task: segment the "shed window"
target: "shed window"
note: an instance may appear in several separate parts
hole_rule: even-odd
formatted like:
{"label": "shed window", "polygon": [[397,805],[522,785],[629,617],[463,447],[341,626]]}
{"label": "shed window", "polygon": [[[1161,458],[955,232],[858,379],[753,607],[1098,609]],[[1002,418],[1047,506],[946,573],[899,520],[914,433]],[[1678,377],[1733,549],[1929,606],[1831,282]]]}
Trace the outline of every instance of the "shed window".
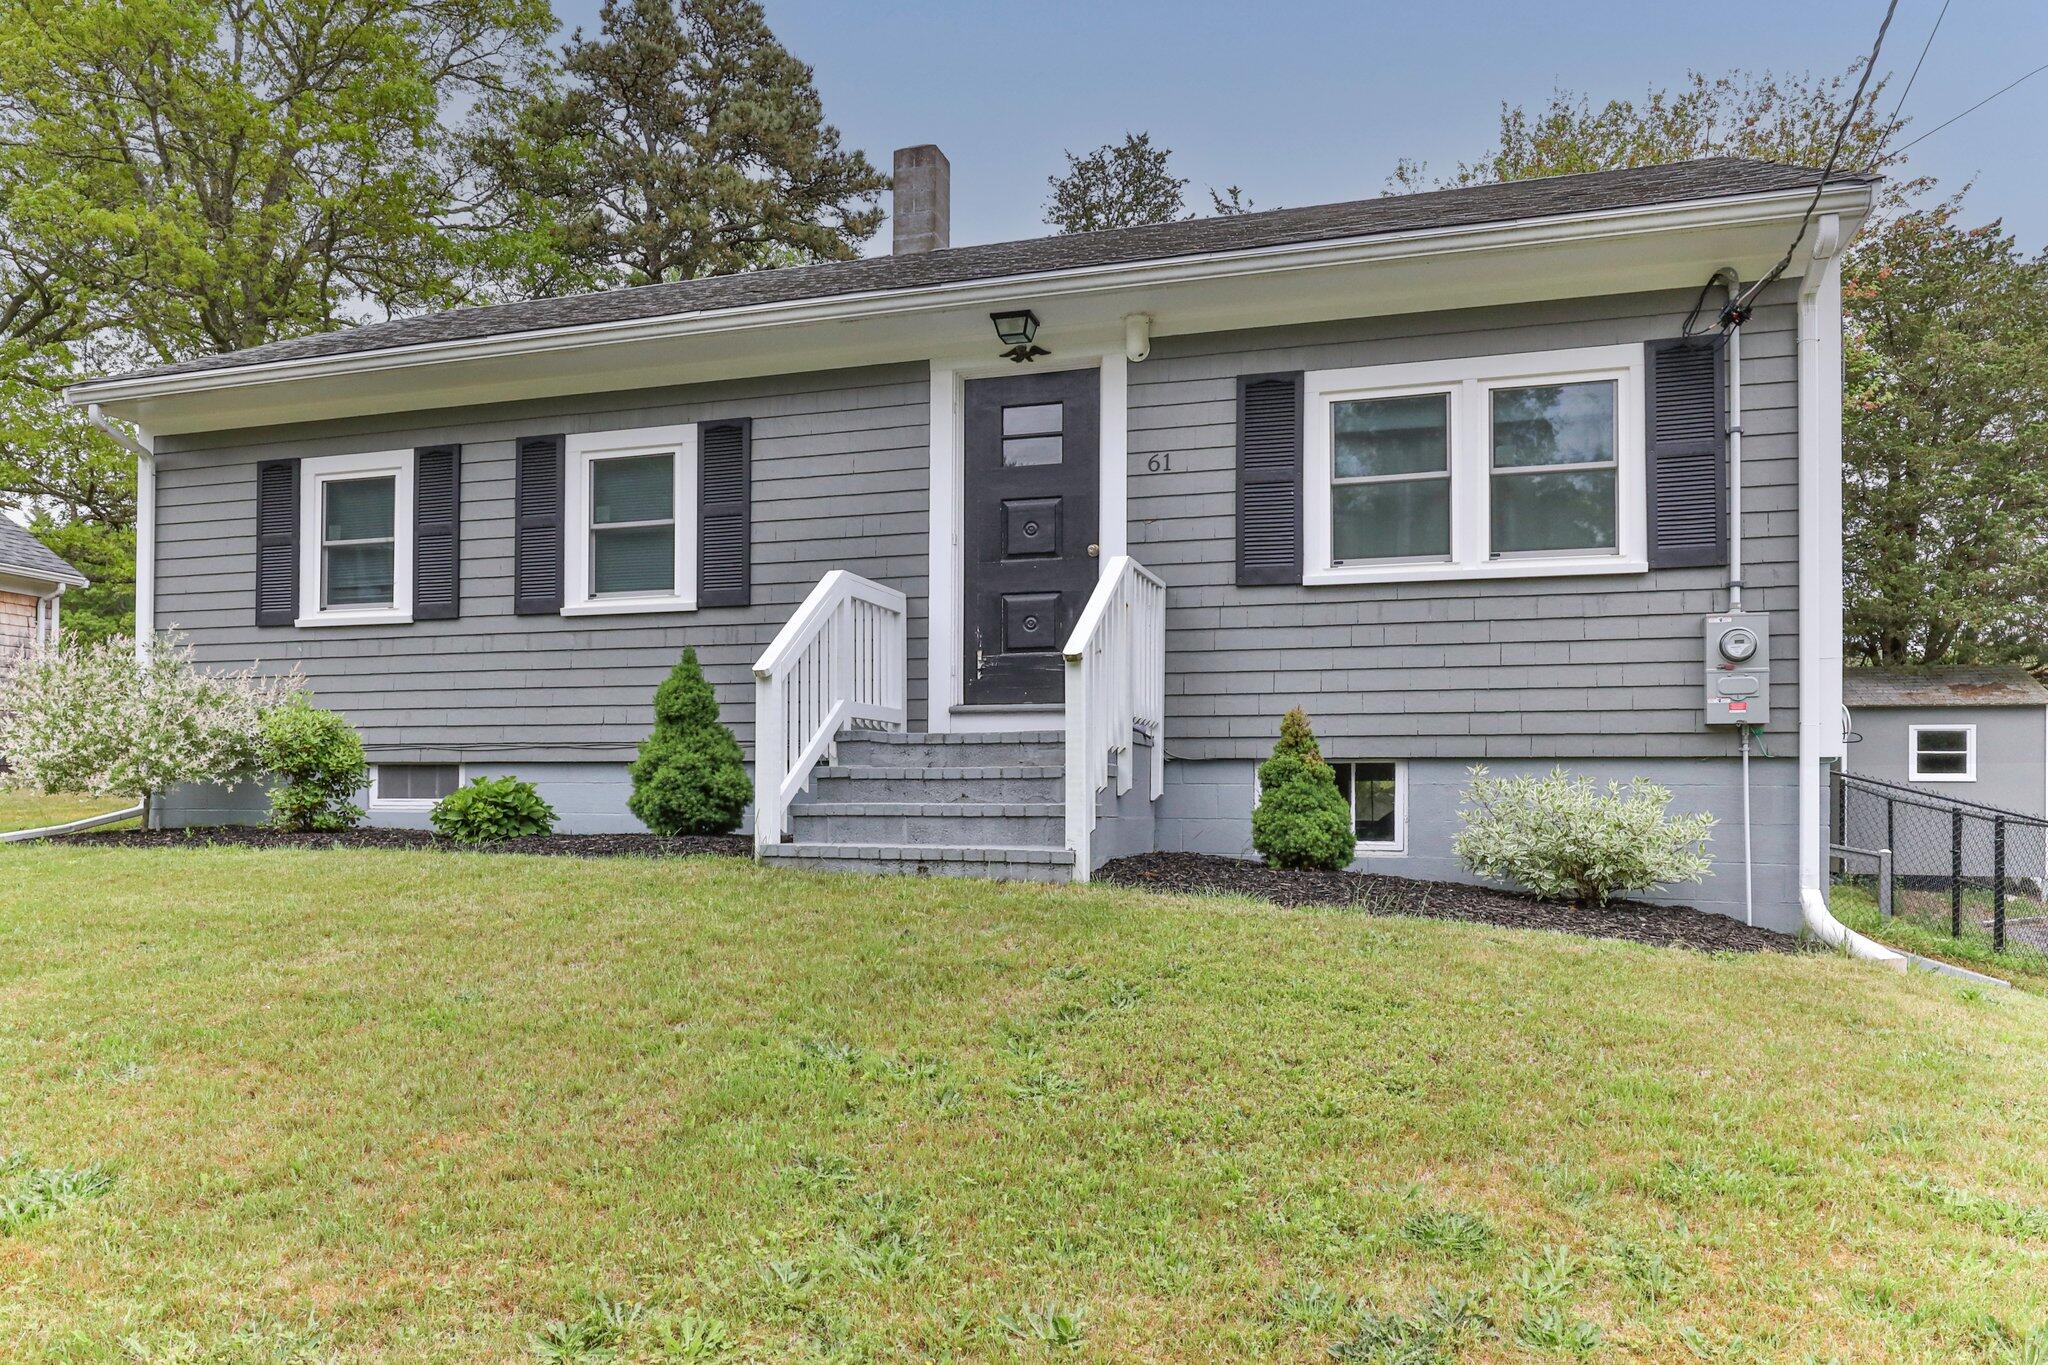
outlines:
{"label": "shed window", "polygon": [[1913,781],[1975,781],[1975,726],[1910,726],[1910,773]]}

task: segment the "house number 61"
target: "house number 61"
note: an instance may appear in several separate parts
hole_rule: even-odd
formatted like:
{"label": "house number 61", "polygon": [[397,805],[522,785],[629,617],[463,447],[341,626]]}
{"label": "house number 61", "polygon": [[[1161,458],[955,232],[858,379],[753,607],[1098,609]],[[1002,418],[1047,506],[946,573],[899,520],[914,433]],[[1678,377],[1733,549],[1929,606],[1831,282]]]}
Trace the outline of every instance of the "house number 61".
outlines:
{"label": "house number 61", "polygon": [[1156,453],[1149,456],[1147,464],[1148,471],[1153,473],[1166,472],[1171,472],[1172,467],[1170,454],[1162,453]]}

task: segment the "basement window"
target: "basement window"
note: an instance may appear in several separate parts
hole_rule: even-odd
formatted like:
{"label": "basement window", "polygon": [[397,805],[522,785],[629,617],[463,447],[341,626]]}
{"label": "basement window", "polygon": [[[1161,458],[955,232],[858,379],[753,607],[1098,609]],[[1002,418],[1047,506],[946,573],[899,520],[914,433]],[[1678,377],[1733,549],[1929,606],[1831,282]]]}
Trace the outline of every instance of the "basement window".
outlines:
{"label": "basement window", "polygon": [[379,764],[374,767],[372,777],[371,805],[376,808],[400,810],[428,810],[460,787],[462,775],[461,765],[452,763],[420,763],[416,764]]}
{"label": "basement window", "polygon": [[1333,761],[1337,784],[1351,808],[1357,851],[1361,855],[1405,852],[1406,765],[1398,760]]}

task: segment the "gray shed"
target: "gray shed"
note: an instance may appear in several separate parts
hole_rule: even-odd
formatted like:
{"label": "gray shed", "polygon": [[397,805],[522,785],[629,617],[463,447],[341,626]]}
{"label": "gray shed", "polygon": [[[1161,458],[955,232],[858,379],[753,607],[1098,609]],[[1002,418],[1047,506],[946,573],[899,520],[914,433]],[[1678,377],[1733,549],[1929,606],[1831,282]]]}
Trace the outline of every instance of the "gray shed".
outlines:
{"label": "gray shed", "polygon": [[2010,666],[1903,669],[1852,667],[1844,670],[1843,694],[1850,740],[1843,769],[1858,776],[1914,787],[1934,795],[2031,815],[2048,815],[2048,688],[2021,668]]}

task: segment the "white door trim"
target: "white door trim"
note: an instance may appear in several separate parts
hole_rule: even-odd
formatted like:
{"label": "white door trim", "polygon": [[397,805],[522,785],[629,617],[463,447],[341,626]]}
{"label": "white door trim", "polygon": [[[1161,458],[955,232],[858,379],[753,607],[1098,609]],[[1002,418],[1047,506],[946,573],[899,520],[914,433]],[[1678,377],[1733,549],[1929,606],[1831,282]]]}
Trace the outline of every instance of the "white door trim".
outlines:
{"label": "white door trim", "polygon": [[1014,363],[988,360],[984,355],[930,361],[930,475],[931,501],[928,592],[927,729],[932,732],[1060,731],[1061,713],[1041,710],[994,710],[955,714],[964,696],[961,662],[963,649],[964,387],[966,380],[1030,372],[1098,368],[1101,380],[1098,449],[1100,566],[1127,552],[1128,409],[1127,404],[1127,360],[1120,348],[1067,352],[1025,370]]}

